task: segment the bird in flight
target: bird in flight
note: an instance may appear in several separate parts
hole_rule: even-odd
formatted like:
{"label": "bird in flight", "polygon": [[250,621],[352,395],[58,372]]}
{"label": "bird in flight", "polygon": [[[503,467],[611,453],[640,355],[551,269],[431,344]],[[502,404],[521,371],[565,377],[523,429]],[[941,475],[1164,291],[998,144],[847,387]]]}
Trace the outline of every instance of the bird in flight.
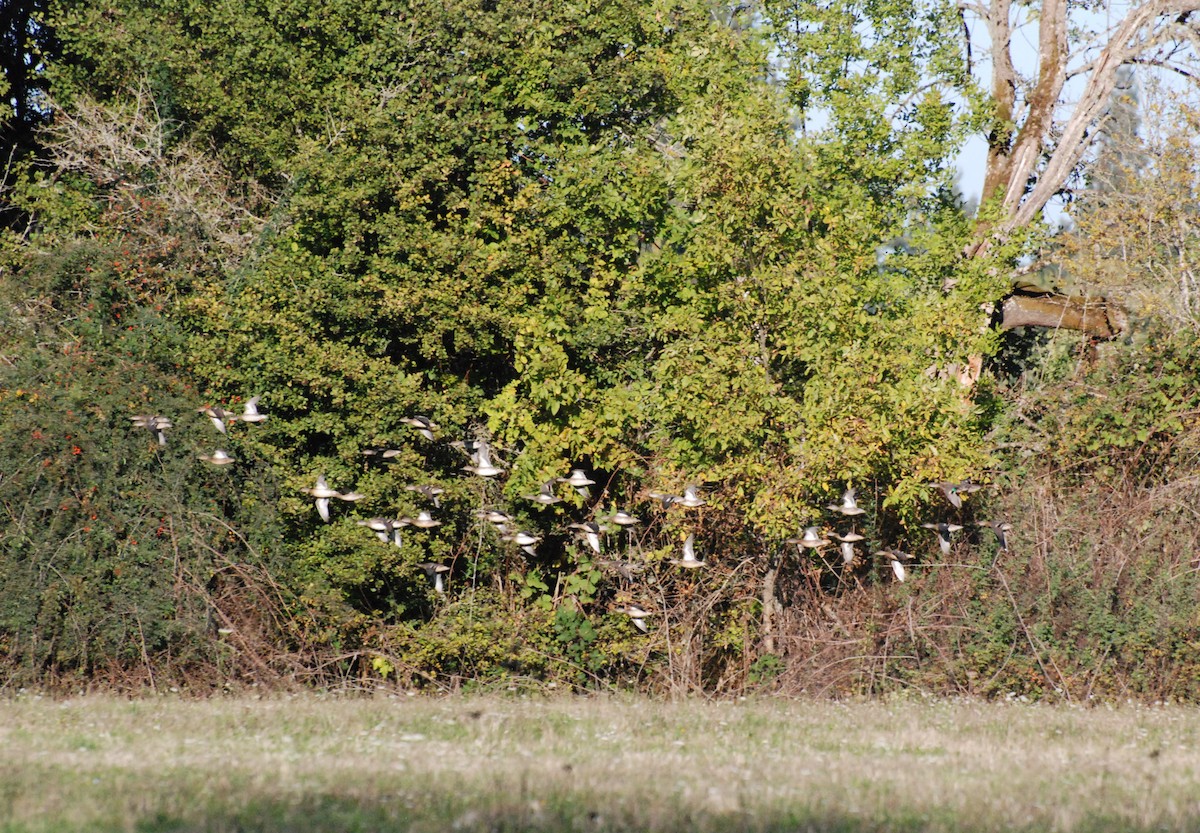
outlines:
{"label": "bird in flight", "polygon": [[907,573],[902,561],[911,559],[911,555],[897,550],[880,550],[878,554],[888,559],[893,573],[898,582],[902,582],[906,581]]}
{"label": "bird in flight", "polygon": [[235,414],[225,410],[218,406],[207,406],[202,408],[196,409],[198,413],[208,417],[212,422],[219,432],[223,434],[227,433],[227,424],[235,419]]}
{"label": "bird in flight", "polygon": [[440,508],[440,501],[439,496],[444,493],[444,489],[434,484],[425,484],[421,485],[409,484],[404,487],[406,491],[410,491],[420,494],[433,502],[435,508]]}
{"label": "bird in flight", "polygon": [[166,436],[165,431],[173,427],[171,420],[161,415],[135,415],[130,418],[134,427],[145,428],[154,433],[159,445],[166,445]]}
{"label": "bird in flight", "polygon": [[437,562],[426,561],[422,562],[418,562],[415,566],[424,571],[427,577],[433,584],[435,592],[440,595],[445,593],[445,588],[443,575],[451,571],[449,567]]}
{"label": "bird in flight", "polygon": [[830,533],[830,537],[840,542],[840,548],[844,566],[849,567],[853,565],[856,557],[855,544],[866,538],[852,529],[850,532],[844,535],[840,535],[836,533]]}
{"label": "bird in flight", "polygon": [[489,446],[484,441],[477,441],[475,451],[471,455],[472,464],[465,465],[461,468],[482,477],[493,477],[504,472],[503,467],[493,463],[491,459]]}
{"label": "bird in flight", "polygon": [[236,420],[249,423],[257,423],[265,421],[268,417],[260,412],[258,408],[258,404],[261,397],[257,394],[245,402],[243,408],[243,413],[239,415],[230,417],[230,421]]}
{"label": "bird in flight", "polygon": [[434,520],[428,511],[420,511],[417,518],[402,517],[398,522],[401,526],[413,526],[423,529],[430,529],[441,525],[441,521]]}
{"label": "bird in flight", "polygon": [[322,520],[327,523],[330,521],[329,506],[329,499],[341,496],[339,492],[329,487],[323,473],[317,476],[316,484],[310,488],[300,489],[314,498],[317,511]]}
{"label": "bird in flight", "polygon": [[843,494],[841,503],[827,506],[827,509],[837,512],[847,516],[854,516],[864,514],[865,510],[859,507],[856,501],[856,489],[852,487],[845,489]]}
{"label": "bird in flight", "polygon": [[705,500],[699,497],[698,492],[698,487],[694,485],[688,485],[685,489],[683,496],[676,499],[676,502],[685,507],[690,508],[698,507],[706,504]]}
{"label": "bird in flight", "polygon": [[532,556],[536,556],[536,545],[541,541],[541,537],[524,531],[519,531],[510,535],[502,536],[502,540],[511,541],[517,544],[523,551]]}
{"label": "bird in flight", "polygon": [[590,548],[597,554],[601,554],[601,546],[600,537],[601,529],[599,525],[593,522],[571,523],[568,528],[574,529],[582,533]]}
{"label": "bird in flight", "polygon": [[357,525],[364,526],[374,531],[380,540],[385,543],[391,543],[398,547],[402,546],[400,530],[402,526],[399,521],[388,518],[377,517],[358,521]]}
{"label": "bird in flight", "polygon": [[951,550],[950,534],[960,531],[963,527],[961,525],[942,522],[938,523],[928,523],[922,524],[922,527],[935,531],[938,537],[940,549],[943,555],[949,555]]}
{"label": "bird in flight", "polygon": [[991,529],[996,536],[998,541],[1000,550],[1007,552],[1009,548],[1009,542],[1008,535],[1013,529],[1011,524],[1002,520],[996,521],[980,521],[975,524],[978,527]]}
{"label": "bird in flight", "polygon": [[582,469],[572,469],[568,477],[564,478],[558,478],[559,482],[564,482],[570,485],[585,499],[590,499],[591,493],[588,487],[595,484],[595,481],[591,479]]}
{"label": "bird in flight", "polygon": [[644,633],[648,633],[648,629],[645,619],[653,614],[636,604],[631,603],[622,608],[621,612],[625,613],[630,619],[633,625],[640,631]]}
{"label": "bird in flight", "polygon": [[706,562],[698,559],[695,553],[694,544],[695,534],[690,534],[686,539],[683,545],[682,554],[682,558],[678,559],[671,559],[671,563],[685,568],[692,569],[698,568],[706,566]]}
{"label": "bird in flight", "polygon": [[400,422],[414,428],[427,439],[432,441],[434,438],[434,431],[440,427],[427,416],[420,415],[416,415],[412,417],[401,418]]}
{"label": "bird in flight", "polygon": [[796,544],[804,548],[820,548],[826,546],[831,542],[827,539],[822,537],[818,526],[810,526],[805,528],[802,536],[798,538],[788,538],[785,543]]}
{"label": "bird in flight", "polygon": [[523,495],[525,499],[539,504],[543,506],[549,506],[563,501],[553,493],[554,481],[547,481],[542,486],[539,492],[535,494]]}
{"label": "bird in flight", "polygon": [[641,520],[629,514],[622,510],[617,510],[612,516],[610,520],[619,526],[623,526],[627,527],[641,523]]}
{"label": "bird in flight", "polygon": [[982,489],[981,485],[968,482],[938,482],[926,484],[928,487],[940,490],[949,503],[957,509],[962,509],[962,496],[971,494]]}

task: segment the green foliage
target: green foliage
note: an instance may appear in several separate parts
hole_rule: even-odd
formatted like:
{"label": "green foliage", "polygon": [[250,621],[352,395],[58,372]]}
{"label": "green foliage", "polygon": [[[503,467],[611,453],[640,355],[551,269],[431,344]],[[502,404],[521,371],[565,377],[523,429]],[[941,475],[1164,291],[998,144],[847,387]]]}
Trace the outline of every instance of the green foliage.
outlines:
{"label": "green foliage", "polygon": [[575,669],[574,678],[577,685],[586,685],[606,663],[605,654],[596,648],[597,636],[596,630],[588,618],[575,609],[565,606],[559,608],[555,616],[555,635],[562,654]]}
{"label": "green foliage", "polygon": [[[1200,346],[1189,331],[1156,332],[1131,344],[1113,344],[1097,357],[1073,339],[1071,351],[1055,344],[1006,396],[1013,409],[996,428],[994,440],[1006,448],[1002,470],[1006,489],[972,507],[974,517],[1005,518],[1014,526],[1009,551],[1003,552],[986,536],[955,552],[953,562],[935,571],[911,570],[907,603],[896,604],[895,594],[869,589],[842,600],[841,621],[861,617],[852,646],[873,659],[858,666],[857,690],[877,691],[901,683],[938,691],[960,691],[982,696],[1072,700],[1107,699],[1195,700],[1199,692],[1200,647],[1195,638],[1195,600],[1200,589],[1193,559],[1198,543],[1193,508],[1199,499],[1194,475],[1200,437],[1196,424],[1195,362]],[[834,642],[832,633],[805,633],[808,640]],[[876,605],[868,615],[862,608],[868,599]]]}
{"label": "green foliage", "polygon": [[[0,121],[0,149],[9,165],[14,158],[23,158],[32,148],[32,132],[44,121],[45,111],[43,98],[46,86],[42,71],[46,62],[54,56],[58,46],[53,27],[48,21],[46,0],[8,0],[0,10],[0,95],[4,103],[4,114]],[[10,206],[4,206],[0,213],[8,216]]]}
{"label": "green foliage", "polygon": [[25,268],[21,288],[9,282],[4,289],[22,302],[25,329],[3,346],[11,359],[0,368],[0,453],[6,461],[0,499],[9,521],[0,539],[4,560],[0,629],[8,635],[5,648],[24,679],[125,675],[119,667],[150,668],[165,654],[180,668],[211,661],[209,632],[215,630],[211,598],[218,576],[249,549],[264,557],[271,553],[272,491],[253,449],[234,440],[228,450],[241,460],[237,472],[205,469],[195,457],[212,440],[195,425],[179,424],[162,447],[151,431],[131,427],[131,413],[188,413],[196,392],[177,369],[183,339],[151,304],[136,297],[145,287],[125,268],[130,250],[111,244],[67,246],[37,269]]}
{"label": "green foliage", "polygon": [[1087,346],[1074,342],[1049,347],[1046,370],[1036,386],[1018,404],[1019,419],[1006,427],[1016,448],[1038,449],[1040,463],[1051,465],[1064,477],[1078,484],[1095,481],[1114,486],[1129,484],[1142,488],[1164,485],[1186,476],[1194,463],[1196,443],[1194,415],[1200,407],[1200,399],[1194,381],[1199,370],[1200,342],[1191,331],[1168,332],[1154,328],[1141,334],[1134,345],[1112,345],[1092,368]]}
{"label": "green foliage", "polygon": [[[727,684],[749,666],[759,613],[754,588],[764,558],[848,484],[860,486],[872,535],[881,540],[914,521],[933,498],[925,481],[965,477],[990,463],[983,438],[995,411],[958,382],[954,369],[995,348],[984,309],[1002,290],[994,263],[961,259],[972,230],[948,188],[949,156],[973,118],[931,92],[891,107],[932,76],[972,94],[943,38],[951,21],[942,5],[873,7],[876,45],[854,43],[860,28],[838,17],[833,58],[880,70],[836,77],[805,38],[768,43],[715,22],[707,3],[556,4],[543,1],[323,5],[117,1],[62,9],[63,57],[49,71],[62,112],[51,170],[24,169],[19,193],[36,223],[9,248],[28,305],[72,301],[51,325],[84,350],[58,359],[32,325],[13,340],[23,355],[0,388],[14,439],[54,417],[25,399],[29,390],[61,412],[91,407],[89,443],[123,451],[72,488],[107,488],[103,542],[80,541],[71,572],[118,561],[138,541],[146,613],[110,621],[177,620],[180,563],[196,603],[185,624],[197,644],[210,580],[236,566],[270,578],[272,605],[257,629],[290,650],[328,652],[328,668],[407,681],[559,675],[578,685],[651,663],[687,685]],[[639,532],[605,536],[606,556],[643,560],[672,609],[661,628],[688,641],[686,660],[636,641],[603,613],[610,601],[651,591],[598,569],[567,527],[619,507],[645,517]],[[206,470],[194,458],[213,435],[195,408],[260,395],[269,421],[230,429],[234,471]],[[786,92],[768,83],[774,49],[787,49],[793,91],[805,76],[834,116],[832,133],[797,137]],[[431,503],[408,486],[441,486],[436,529],[404,528],[399,547],[379,541],[357,523],[373,516],[414,517]],[[463,457],[447,441],[487,437],[508,474],[494,481],[462,476]],[[562,504],[542,509],[521,499],[576,465],[596,473],[592,497],[561,488]],[[178,418],[180,442],[156,450],[124,424],[145,407]],[[27,380],[82,366],[103,396],[56,399]],[[710,506],[695,516],[650,508],[645,492],[702,483]],[[474,516],[480,506],[501,506],[541,542],[527,555]],[[142,648],[125,624],[106,650],[128,665],[175,649],[168,634]],[[710,563],[707,576],[682,576],[665,560],[691,530]],[[319,475],[358,502],[333,501],[331,522],[322,524],[305,492]],[[47,531],[23,582],[42,593],[56,538]],[[14,516],[46,486],[23,469],[5,499]],[[429,560],[448,566],[449,593],[438,597],[416,565]],[[180,539],[140,534],[167,519],[189,531],[179,560]],[[4,633],[44,633],[33,614],[13,612]],[[430,441],[402,422],[419,413],[441,426]],[[116,585],[86,581],[100,606]],[[375,448],[395,449],[385,464],[362,454]],[[1,313],[24,327],[20,303]],[[912,44],[888,58],[883,43]],[[78,648],[61,663],[82,668]],[[788,572],[822,569],[814,558]]]}
{"label": "green foliage", "polygon": [[987,111],[986,97],[974,81],[961,39],[962,23],[958,5],[942,0],[862,2],[858,0],[770,0],[763,5],[779,55],[780,70],[789,99],[796,107],[803,126],[824,139],[815,147],[824,167],[835,166],[849,174],[844,181],[862,184],[891,211],[907,212],[929,194],[931,186],[949,187],[955,174],[948,163],[966,137],[982,130]]}

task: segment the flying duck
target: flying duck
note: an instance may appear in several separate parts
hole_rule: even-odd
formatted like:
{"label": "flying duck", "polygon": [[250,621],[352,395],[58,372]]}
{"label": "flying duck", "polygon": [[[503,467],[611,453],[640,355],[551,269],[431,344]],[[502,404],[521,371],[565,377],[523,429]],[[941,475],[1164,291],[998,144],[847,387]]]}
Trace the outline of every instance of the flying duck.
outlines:
{"label": "flying duck", "polygon": [[318,513],[322,520],[327,523],[330,521],[329,508],[329,499],[342,496],[327,485],[324,473],[318,475],[315,486],[311,488],[302,488],[301,491],[308,494],[314,498]]}
{"label": "flying duck", "polygon": [[788,538],[785,543],[796,544],[804,548],[820,548],[826,546],[831,542],[827,539],[822,537],[818,526],[810,526],[805,528],[802,536],[798,538]]}
{"label": "flying duck", "polygon": [[258,409],[258,403],[260,399],[260,395],[255,395],[244,403],[242,414],[230,417],[230,421],[238,420],[243,422],[252,423],[258,423],[264,421],[269,417],[260,413]]}
{"label": "flying duck", "polygon": [[236,415],[217,406],[208,406],[196,410],[197,412],[208,417],[212,422],[219,432],[223,434],[227,433],[227,422],[233,421]]}
{"label": "flying duck", "polygon": [[706,562],[697,559],[694,548],[694,534],[690,534],[684,542],[681,559],[671,559],[671,563],[683,567],[691,569],[698,568],[706,566]]}
{"label": "flying duck", "polygon": [[134,427],[144,428],[148,429],[154,433],[159,445],[166,445],[166,438],[165,431],[173,427],[171,420],[160,415],[135,415],[130,418]]}
{"label": "flying duck", "polygon": [[440,427],[427,416],[420,415],[416,415],[412,417],[405,417],[400,419],[401,423],[411,426],[424,436],[428,440],[434,440],[434,431]]}
{"label": "flying duck", "polygon": [[420,511],[417,518],[402,517],[398,522],[401,526],[413,526],[423,529],[430,529],[441,525],[441,522],[432,518],[429,512],[425,511]]}
{"label": "flying duck", "polygon": [[589,478],[587,474],[581,469],[572,469],[568,477],[564,478],[559,478],[559,482],[564,482],[572,486],[584,499],[590,499],[591,493],[588,487],[591,485],[595,485],[595,481]]}
{"label": "flying duck", "polygon": [[426,561],[422,562],[418,562],[415,566],[424,571],[427,577],[433,584],[435,592],[439,594],[445,594],[445,588],[443,576],[450,571],[449,567],[435,562]]}
{"label": "flying duck", "polygon": [[695,508],[706,504],[706,501],[698,496],[698,487],[694,485],[689,485],[685,488],[684,495],[676,500],[680,505],[689,508]]}
{"label": "flying duck", "polygon": [[475,452],[471,455],[473,465],[469,464],[462,467],[463,470],[471,472],[482,477],[493,477],[502,473],[504,469],[492,462],[488,445],[482,441],[478,441]]}
{"label": "flying duck", "polygon": [[928,523],[922,524],[922,527],[932,530],[937,534],[941,551],[943,555],[949,555],[951,550],[950,534],[959,531],[963,528],[961,525],[942,522],[939,523]]}
{"label": "flying duck", "polygon": [[912,559],[909,554],[896,550],[880,550],[878,554],[888,559],[893,573],[898,582],[905,582],[907,573],[902,561]]}
{"label": "flying duck", "polygon": [[593,522],[571,523],[568,528],[574,529],[580,531],[590,547],[597,554],[601,554],[601,546],[600,537],[601,529],[599,525]]}
{"label": "flying duck", "polygon": [[858,506],[856,500],[856,489],[852,487],[845,489],[843,494],[841,503],[827,506],[826,508],[832,511],[838,512],[847,516],[854,516],[864,514],[865,510]]}
{"label": "flying duck", "polygon": [[541,537],[524,531],[519,531],[510,535],[502,536],[502,540],[515,542],[523,551],[532,556],[536,556],[536,545],[541,541]]}
{"label": "flying duck", "polygon": [[1008,534],[1013,528],[1011,524],[1002,520],[997,521],[979,521],[974,525],[978,527],[991,529],[996,536],[1001,550],[1007,552],[1009,548],[1008,545]]}
{"label": "flying duck", "polygon": [[524,495],[524,499],[537,503],[543,506],[549,506],[563,501],[553,493],[554,481],[547,481],[542,486],[540,491],[536,494]]}
{"label": "flying duck", "polygon": [[929,487],[939,489],[951,505],[958,509],[962,508],[962,496],[970,494],[980,490],[983,486],[968,482],[937,482],[925,484]]}
{"label": "flying duck", "polygon": [[840,548],[844,566],[848,567],[852,566],[856,558],[855,543],[865,540],[865,537],[852,530],[845,535],[840,535],[836,533],[829,533],[829,537],[834,539],[840,542]]}
{"label": "flying duck", "polygon": [[433,502],[435,508],[440,508],[440,501],[439,496],[444,494],[444,489],[434,484],[427,484],[419,485],[409,484],[404,487],[406,491],[414,492],[422,495]]}
{"label": "flying duck", "polygon": [[630,618],[633,625],[639,630],[644,633],[648,633],[648,628],[644,619],[654,614],[635,604],[629,604],[620,610]]}
{"label": "flying duck", "polygon": [[400,530],[402,525],[394,519],[377,517],[366,520],[356,521],[357,525],[364,526],[374,531],[379,539],[385,543],[392,543],[399,548],[402,544]]}

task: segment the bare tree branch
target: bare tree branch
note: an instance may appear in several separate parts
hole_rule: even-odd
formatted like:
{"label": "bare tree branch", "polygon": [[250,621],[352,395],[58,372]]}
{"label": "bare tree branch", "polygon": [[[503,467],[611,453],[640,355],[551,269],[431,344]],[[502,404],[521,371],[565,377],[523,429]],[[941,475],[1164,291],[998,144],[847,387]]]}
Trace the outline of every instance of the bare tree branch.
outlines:
{"label": "bare tree branch", "polygon": [[[993,70],[992,89],[997,116],[990,134],[983,199],[1001,199],[1003,218],[990,228],[981,228],[981,238],[969,253],[975,255],[989,248],[991,238],[1005,238],[1016,229],[1033,221],[1056,194],[1060,193],[1095,139],[1096,128],[1114,91],[1119,66],[1129,63],[1152,65],[1188,78],[1200,77],[1196,57],[1200,49],[1200,29],[1191,14],[1200,9],[1200,0],[1150,0],[1130,7],[1115,26],[1101,34],[1098,46],[1070,42],[1070,0],[1044,0],[1036,14],[1038,29],[1038,70],[1024,98],[1025,108],[1020,112],[1020,80],[1013,57],[1014,11],[1011,0],[993,0],[985,5],[973,1],[959,6],[981,16],[991,41]],[[1061,122],[1055,119],[1063,107],[1064,86],[1070,78],[1084,83],[1078,99]],[[1071,63],[1097,47],[1096,57],[1071,70]]]}

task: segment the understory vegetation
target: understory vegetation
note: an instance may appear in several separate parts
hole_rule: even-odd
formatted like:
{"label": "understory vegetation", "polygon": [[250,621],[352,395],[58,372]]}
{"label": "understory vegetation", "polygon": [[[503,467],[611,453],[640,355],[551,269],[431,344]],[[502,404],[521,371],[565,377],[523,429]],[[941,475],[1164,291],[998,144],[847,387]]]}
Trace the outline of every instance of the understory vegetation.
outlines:
{"label": "understory vegetation", "polygon": [[[1034,225],[998,236],[1000,200],[969,207],[956,188],[955,158],[969,137],[995,131],[1000,119],[953,40],[961,30],[953,3],[877,4],[873,28],[819,17],[840,4],[466,2],[276,3],[118,0],[35,7],[39,83],[12,71],[33,106],[18,108],[7,132],[0,248],[0,687],[210,693],[232,686],[631,690],[676,694],[929,692],[1062,699],[1200,700],[1200,418],[1200,291],[1191,266],[1197,239],[1196,113],[1187,94],[1153,89],[1136,106],[1114,97],[1106,136],[1080,165],[1062,231]],[[1005,298],[1033,290],[1083,307],[1120,304],[1129,325],[1110,341],[1063,329],[1001,328]],[[865,536],[851,554],[793,543],[805,528]],[[956,507],[936,484],[975,484]],[[867,28],[903,51],[856,44]],[[946,552],[926,523],[955,526]],[[861,515],[834,509],[853,488]],[[702,504],[666,499],[693,486]],[[678,565],[686,543],[705,565]],[[1010,522],[1007,547],[986,526]],[[819,111],[824,129],[804,129],[804,114]],[[872,71],[839,77],[834,62]],[[502,531],[479,511],[506,513]],[[578,468],[590,484],[557,481]]]}

